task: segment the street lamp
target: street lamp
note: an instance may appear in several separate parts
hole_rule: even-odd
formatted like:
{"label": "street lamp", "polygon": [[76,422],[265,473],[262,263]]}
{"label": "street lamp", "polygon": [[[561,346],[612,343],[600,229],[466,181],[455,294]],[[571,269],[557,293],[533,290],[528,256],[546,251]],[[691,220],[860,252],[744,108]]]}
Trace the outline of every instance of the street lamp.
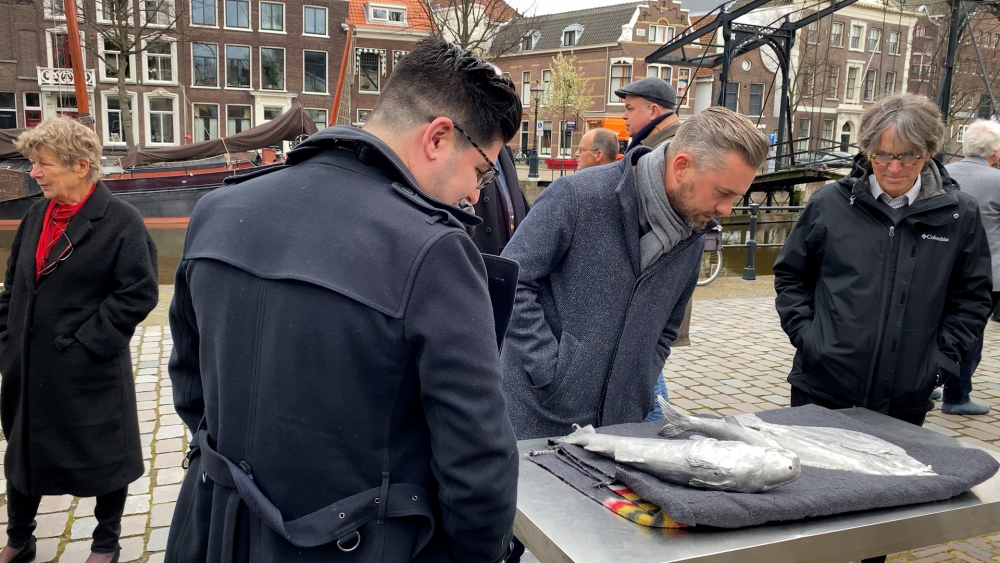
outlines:
{"label": "street lamp", "polygon": [[535,129],[534,134],[531,154],[529,157],[529,170],[528,181],[539,181],[538,168],[538,137],[539,133],[538,124],[538,111],[540,102],[545,90],[536,80],[535,84],[530,90],[531,96],[535,104],[534,113],[534,125]]}

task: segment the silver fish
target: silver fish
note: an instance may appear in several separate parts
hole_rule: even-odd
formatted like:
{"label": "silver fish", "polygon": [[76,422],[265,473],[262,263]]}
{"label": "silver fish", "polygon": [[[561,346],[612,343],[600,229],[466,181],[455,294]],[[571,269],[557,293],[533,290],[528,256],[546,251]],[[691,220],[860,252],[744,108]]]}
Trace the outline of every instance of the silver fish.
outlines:
{"label": "silver fish", "polygon": [[784,448],[797,454],[804,466],[855,472],[876,475],[914,476],[919,475],[935,475],[932,469],[909,456],[903,448],[870,435],[853,431],[835,428],[792,426],[768,424],[752,413],[721,419],[710,419],[688,416],[677,411],[661,397],[658,398],[666,423],[659,433],[663,437],[673,437],[683,432],[689,431],[720,440],[739,440],[750,444]]}
{"label": "silver fish", "polygon": [[799,476],[801,469],[797,456],[788,450],[755,446],[737,441],[718,441],[713,439],[691,440],[668,440],[620,437],[597,433],[592,426],[588,425],[557,441],[576,445],[675,484],[714,490],[753,493],[771,490],[791,482]]}

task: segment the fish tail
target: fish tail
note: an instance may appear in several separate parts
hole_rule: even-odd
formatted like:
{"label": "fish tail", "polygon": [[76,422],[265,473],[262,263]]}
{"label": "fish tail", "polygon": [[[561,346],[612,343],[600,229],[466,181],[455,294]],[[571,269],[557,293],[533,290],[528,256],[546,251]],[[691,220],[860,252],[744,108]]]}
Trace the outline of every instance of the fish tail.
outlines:
{"label": "fish tail", "polygon": [[663,437],[672,438],[690,429],[690,425],[687,417],[672,407],[662,396],[658,396],[657,400],[659,404],[666,423],[659,431],[658,434]]}

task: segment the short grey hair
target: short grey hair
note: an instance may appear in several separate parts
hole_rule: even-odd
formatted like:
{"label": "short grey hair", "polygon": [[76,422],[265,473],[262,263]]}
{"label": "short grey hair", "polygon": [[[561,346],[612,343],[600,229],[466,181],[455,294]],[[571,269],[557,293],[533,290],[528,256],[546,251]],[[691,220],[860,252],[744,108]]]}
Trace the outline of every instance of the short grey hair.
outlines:
{"label": "short grey hair", "polygon": [[22,132],[14,142],[15,148],[28,159],[34,159],[42,146],[57,155],[62,165],[69,169],[81,159],[87,160],[89,164],[88,182],[94,183],[98,181],[102,174],[101,166],[102,142],[94,130],[71,118],[65,116],[49,117],[35,127]]}
{"label": "short grey hair", "polygon": [[611,162],[615,161],[620,149],[620,145],[616,133],[610,129],[602,128],[598,128],[591,130],[594,132],[592,149],[602,151],[605,157]]}
{"label": "short grey hair", "polygon": [[882,137],[886,132],[890,132],[897,144],[912,150],[919,150],[923,154],[935,155],[940,151],[945,130],[940,111],[935,104],[926,97],[907,93],[886,97],[877,102],[864,113],[860,124],[859,145],[862,152],[869,156],[878,150]]}
{"label": "short grey hair", "polygon": [[963,147],[963,151],[966,156],[986,158],[994,154],[1000,147],[1000,123],[993,121],[977,120],[968,126],[964,134]]}
{"label": "short grey hair", "polygon": [[748,118],[725,108],[716,106],[705,109],[682,123],[667,150],[668,159],[683,153],[690,155],[696,168],[700,170],[710,169],[714,170],[721,169],[724,165],[724,157],[734,150],[749,167],[758,168],[767,159],[769,148],[769,140]]}

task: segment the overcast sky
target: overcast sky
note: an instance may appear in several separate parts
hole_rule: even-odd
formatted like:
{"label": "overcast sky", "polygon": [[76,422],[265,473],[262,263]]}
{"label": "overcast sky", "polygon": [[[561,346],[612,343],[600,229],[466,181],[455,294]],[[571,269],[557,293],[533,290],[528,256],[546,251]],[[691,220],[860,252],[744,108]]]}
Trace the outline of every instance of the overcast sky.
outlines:
{"label": "overcast sky", "polygon": [[530,13],[533,5],[537,15],[550,14],[597,7],[620,3],[625,3],[615,0],[509,0],[508,3],[517,10],[522,12],[527,11]]}

